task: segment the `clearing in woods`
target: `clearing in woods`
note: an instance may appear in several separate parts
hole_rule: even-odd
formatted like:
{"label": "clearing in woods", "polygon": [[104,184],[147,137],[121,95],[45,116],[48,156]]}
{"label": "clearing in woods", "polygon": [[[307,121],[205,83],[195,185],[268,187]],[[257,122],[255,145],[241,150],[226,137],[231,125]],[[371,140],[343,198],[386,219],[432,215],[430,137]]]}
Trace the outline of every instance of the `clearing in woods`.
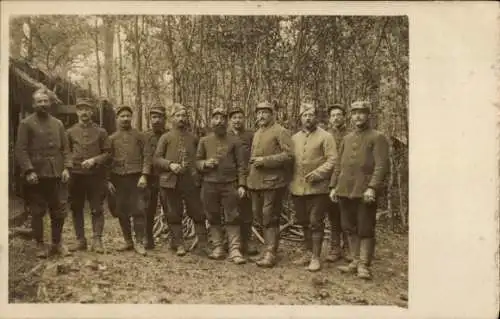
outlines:
{"label": "clearing in woods", "polygon": [[[343,262],[333,264],[322,262],[323,269],[316,273],[311,273],[302,268],[291,264],[292,260],[298,256],[299,243],[281,239],[278,266],[272,269],[260,269],[253,262],[238,266],[226,261],[214,261],[194,255],[178,257],[167,248],[167,244],[160,240],[156,248],[142,259],[133,252],[118,253],[113,250],[122,240],[118,222],[106,212],[104,243],[108,253],[101,255],[91,252],[79,252],[68,258],[53,257],[47,260],[38,260],[33,254],[35,244],[17,236],[9,240],[9,303],[41,302],[46,303],[175,303],[225,304],[338,305],[393,305],[407,307],[408,270],[408,235],[391,232],[389,226],[379,222],[376,255],[373,265],[374,280],[366,283],[352,275],[343,275],[335,267]],[[63,237],[68,245],[74,241],[71,216],[65,224]],[[86,214],[86,238],[91,237],[90,214]],[[45,235],[46,241],[50,238],[48,217],[46,217]]]}

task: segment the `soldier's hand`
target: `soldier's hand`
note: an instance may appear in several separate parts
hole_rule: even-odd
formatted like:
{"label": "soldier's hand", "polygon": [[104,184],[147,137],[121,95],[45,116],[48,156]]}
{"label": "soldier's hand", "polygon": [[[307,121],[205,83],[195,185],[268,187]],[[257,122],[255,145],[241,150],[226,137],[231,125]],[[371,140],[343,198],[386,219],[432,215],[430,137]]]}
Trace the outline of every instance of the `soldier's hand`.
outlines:
{"label": "soldier's hand", "polygon": [[319,177],[316,173],[312,172],[311,172],[305,176],[305,181],[308,183],[313,183],[318,182],[320,178]]}
{"label": "soldier's hand", "polygon": [[241,185],[238,189],[238,195],[240,199],[245,197],[246,195],[246,191],[244,187],[242,186]]}
{"label": "soldier's hand", "polygon": [[64,169],[62,172],[61,176],[61,180],[63,183],[67,183],[68,182],[70,177],[70,173],[69,173],[68,169]]}
{"label": "soldier's hand", "polygon": [[114,186],[111,182],[108,182],[107,186],[108,190],[109,193],[111,194],[115,194],[116,192],[116,190]]}
{"label": "soldier's hand", "polygon": [[91,158],[92,159],[88,159],[82,162],[82,164],[81,164],[84,169],[89,169],[91,168],[96,164],[95,159]]}
{"label": "soldier's hand", "polygon": [[368,203],[375,202],[375,196],[376,198],[375,191],[371,188],[369,188],[364,192],[363,197],[364,201]]}
{"label": "soldier's hand", "polygon": [[38,183],[38,177],[36,173],[34,172],[30,172],[32,173],[27,174],[26,179],[27,183],[31,184],[33,185]]}
{"label": "soldier's hand", "polygon": [[179,174],[182,170],[182,166],[180,164],[176,163],[171,163],[169,167],[171,171],[175,173],[175,174]]}
{"label": "soldier's hand", "polygon": [[250,159],[250,163],[254,165],[256,167],[262,167],[264,163],[264,161],[263,157],[254,157]]}
{"label": "soldier's hand", "polygon": [[142,188],[146,188],[147,184],[147,179],[145,175],[142,175],[139,179],[137,185],[137,187]]}
{"label": "soldier's hand", "polygon": [[208,168],[215,168],[218,164],[218,160],[213,158],[211,158],[205,161],[205,166]]}
{"label": "soldier's hand", "polygon": [[336,193],[336,190],[334,189],[333,188],[330,192],[329,196],[332,202],[338,202],[338,197]]}

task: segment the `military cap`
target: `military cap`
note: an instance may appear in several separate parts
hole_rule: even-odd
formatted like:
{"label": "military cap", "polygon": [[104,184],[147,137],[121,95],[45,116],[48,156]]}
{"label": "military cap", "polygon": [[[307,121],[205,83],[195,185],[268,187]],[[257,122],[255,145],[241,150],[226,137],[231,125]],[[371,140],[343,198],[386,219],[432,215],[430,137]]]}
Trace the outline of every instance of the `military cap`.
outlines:
{"label": "military cap", "polygon": [[371,111],[370,103],[367,101],[356,101],[351,104],[351,111],[356,110],[363,110],[369,112]]}
{"label": "military cap", "polygon": [[244,115],[244,110],[240,107],[234,107],[230,109],[228,113],[228,115],[230,118],[233,114],[240,113]]}
{"label": "military cap", "polygon": [[116,111],[116,116],[118,116],[121,112],[126,111],[130,111],[128,112],[133,113],[133,111],[131,107],[126,105],[121,105],[123,106],[119,106]]}
{"label": "military cap", "polygon": [[313,110],[312,111],[316,112],[316,109],[314,105],[310,103],[301,103],[299,111],[299,116],[300,116],[307,111]]}
{"label": "military cap", "polygon": [[331,105],[328,108],[328,113],[330,114],[332,110],[336,109],[341,110],[344,114],[345,112],[345,108],[343,107],[344,106],[338,103],[336,103]]}
{"label": "military cap", "polygon": [[92,108],[94,107],[94,103],[88,98],[78,98],[76,101],[76,107],[83,106],[87,106]]}
{"label": "military cap", "polygon": [[212,117],[216,115],[216,114],[220,114],[226,117],[227,115],[227,114],[226,110],[220,107],[216,107],[212,112]]}
{"label": "military cap", "polygon": [[155,114],[165,115],[166,113],[165,107],[161,106],[153,106],[152,108],[151,106],[149,113],[152,114],[154,113]]}
{"label": "military cap", "polygon": [[262,102],[260,102],[256,107],[256,111],[260,109],[267,109],[273,112],[275,111],[273,105],[266,101]]}
{"label": "military cap", "polygon": [[173,116],[177,113],[184,110],[185,111],[187,111],[186,107],[179,103],[174,103],[171,108],[171,110],[170,115]]}

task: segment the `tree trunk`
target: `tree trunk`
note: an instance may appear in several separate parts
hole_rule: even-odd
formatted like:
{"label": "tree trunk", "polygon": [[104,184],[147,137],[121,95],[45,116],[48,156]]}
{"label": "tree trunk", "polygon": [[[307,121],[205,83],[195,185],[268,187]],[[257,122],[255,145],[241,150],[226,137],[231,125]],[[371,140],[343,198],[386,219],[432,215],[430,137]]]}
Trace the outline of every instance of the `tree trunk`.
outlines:
{"label": "tree trunk", "polygon": [[100,98],[102,94],[101,89],[101,68],[99,56],[99,34],[98,21],[98,17],[96,17],[95,22],[94,38],[95,46],[96,61],[97,79],[97,83],[98,95]]}
{"label": "tree trunk", "polygon": [[117,32],[118,47],[119,53],[119,75],[120,95],[120,102],[123,106],[124,102],[124,93],[123,74],[123,60],[122,56],[123,54],[122,49],[121,36],[121,27],[122,26],[118,25]]}
{"label": "tree trunk", "polygon": [[113,69],[114,61],[113,57],[114,39],[114,16],[103,16],[104,32],[104,67],[105,73],[106,93],[108,98],[115,98],[114,82]]}
{"label": "tree trunk", "polygon": [[142,121],[143,117],[142,102],[141,78],[141,57],[140,50],[139,27],[139,16],[135,16],[134,32],[135,38],[135,53],[136,75],[136,92],[135,101],[137,112],[137,126],[138,130],[142,130]]}

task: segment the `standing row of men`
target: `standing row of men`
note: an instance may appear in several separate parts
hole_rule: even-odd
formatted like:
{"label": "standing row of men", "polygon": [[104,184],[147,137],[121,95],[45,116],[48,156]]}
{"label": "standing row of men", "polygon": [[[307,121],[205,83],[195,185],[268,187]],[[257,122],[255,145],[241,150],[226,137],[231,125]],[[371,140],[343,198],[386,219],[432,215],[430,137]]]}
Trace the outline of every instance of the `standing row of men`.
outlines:
{"label": "standing row of men", "polygon": [[[244,113],[239,107],[227,111],[218,107],[212,112],[211,123],[212,132],[198,140],[187,128],[187,110],[180,104],[173,104],[170,115],[173,126],[171,130],[165,131],[166,114],[163,106],[150,109],[151,130],[143,134],[131,127],[133,110],[125,105],[116,111],[118,130],[108,137],[105,131],[92,122],[93,103],[86,99],[77,102],[78,123],[65,132],[62,123],[48,114],[49,98],[45,91],[36,91],[33,96],[34,113],[20,123],[15,155],[28,184],[27,193],[32,213],[33,232],[40,248],[38,255],[42,257],[52,253],[70,254],[61,243],[61,232],[64,221],[68,189],[77,243],[71,250],[87,250],[87,242],[84,232],[83,206],[87,198],[91,210],[93,235],[92,250],[103,253],[102,236],[104,221],[102,203],[107,189],[116,199],[112,212],[118,218],[125,242],[118,250],[133,250],[142,255],[154,248],[153,223],[159,197],[172,235],[170,246],[179,257],[187,254],[183,239],[182,220],[184,209],[193,220],[198,241],[194,252],[215,259],[227,258],[237,264],[245,263],[250,256],[259,267],[274,267],[280,242],[279,223],[284,197],[288,187],[292,197],[298,222],[304,230],[305,242],[301,257],[293,264],[308,265],[307,270],[316,271],[321,268],[320,256],[323,242],[325,212],[332,224],[330,247],[327,260],[333,262],[342,258],[341,240],[350,249],[350,264],[338,268],[345,272],[356,272],[360,278],[371,279],[370,266],[374,248],[376,200],[379,196],[388,166],[388,143],[382,135],[368,126],[370,106],[365,102],[355,102],[350,111],[355,130],[345,136],[345,111],[341,105],[333,105],[330,109],[331,132],[318,127],[317,111],[313,105],[302,104],[300,110],[301,130],[294,135],[275,121],[275,108],[265,101],[256,105],[257,129],[254,135],[243,127]],[[43,217],[47,204],[51,212],[53,245],[48,251],[43,244]],[[259,253],[250,243],[254,219],[263,227],[264,247]],[[209,250],[205,220],[208,220],[213,247]]]}

